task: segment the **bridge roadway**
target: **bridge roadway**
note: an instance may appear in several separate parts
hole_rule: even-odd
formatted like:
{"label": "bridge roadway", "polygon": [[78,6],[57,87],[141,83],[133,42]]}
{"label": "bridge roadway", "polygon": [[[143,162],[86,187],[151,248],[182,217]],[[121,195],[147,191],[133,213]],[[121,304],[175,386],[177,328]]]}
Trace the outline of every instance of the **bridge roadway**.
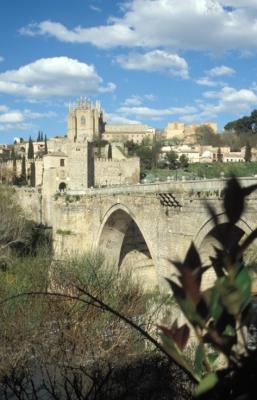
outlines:
{"label": "bridge roadway", "polygon": [[[153,289],[158,286],[162,288],[165,286],[163,277],[170,276],[174,270],[169,260],[183,258],[192,240],[193,240],[199,249],[203,259],[206,263],[213,248],[214,240],[208,235],[213,228],[213,222],[206,210],[205,204],[207,200],[215,207],[220,218],[220,229],[224,228],[226,221],[222,205],[222,193],[226,180],[222,179],[196,181],[176,181],[139,185],[89,189],[85,192],[69,192],[61,194],[51,201],[46,208],[48,212],[44,218],[52,222],[55,253],[57,258],[65,258],[71,255],[99,249],[105,254],[106,260],[112,263],[114,268],[131,270],[134,276],[142,282],[146,289]],[[240,237],[250,233],[257,225],[257,193],[253,193],[247,201],[247,205],[244,215],[237,225],[234,233]],[[257,182],[257,178],[245,178],[240,180],[242,186],[247,186]],[[203,285],[207,287],[213,278],[213,274],[210,270],[205,276]]]}

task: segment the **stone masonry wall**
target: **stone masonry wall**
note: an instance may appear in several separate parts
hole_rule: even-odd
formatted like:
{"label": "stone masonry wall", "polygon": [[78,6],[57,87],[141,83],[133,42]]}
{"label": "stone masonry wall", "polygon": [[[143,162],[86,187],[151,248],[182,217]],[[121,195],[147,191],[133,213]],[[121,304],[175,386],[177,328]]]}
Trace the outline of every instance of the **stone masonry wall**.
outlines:
{"label": "stone masonry wall", "polygon": [[[102,251],[118,259],[125,234],[126,224],[123,216],[128,215],[137,225],[145,241],[156,269],[158,282],[160,287],[165,287],[164,277],[169,276],[175,271],[169,260],[183,259],[192,239],[199,248],[213,226],[212,220],[208,214],[205,206],[206,200],[212,204],[223,219],[222,198],[222,191],[225,181],[217,181],[188,182],[147,185],[138,185],[99,189],[92,189],[82,195],[78,194],[67,194],[59,197],[54,203],[53,237],[56,250],[56,256],[61,258],[72,252],[79,253],[96,249],[103,242]],[[238,227],[248,234],[257,226],[257,194],[252,194],[247,202],[246,212]],[[256,183],[256,179],[242,180],[243,185]]]}
{"label": "stone masonry wall", "polygon": [[139,159],[137,158],[130,158],[132,159],[117,160],[99,159],[95,160],[95,186],[119,185],[124,184],[137,184],[139,181],[140,170]]}
{"label": "stone masonry wall", "polygon": [[37,223],[41,223],[41,193],[37,190],[33,188],[23,187],[19,188],[15,188],[18,198],[18,203],[20,206],[24,211],[25,216],[30,220],[32,220]]}

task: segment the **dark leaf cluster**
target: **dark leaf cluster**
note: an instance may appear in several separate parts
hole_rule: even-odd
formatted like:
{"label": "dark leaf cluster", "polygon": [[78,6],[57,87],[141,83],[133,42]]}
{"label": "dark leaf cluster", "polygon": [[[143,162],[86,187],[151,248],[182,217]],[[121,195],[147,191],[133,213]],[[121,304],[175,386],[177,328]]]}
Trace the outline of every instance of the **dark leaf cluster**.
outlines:
{"label": "dark leaf cluster", "polygon": [[[224,193],[223,204],[227,222],[224,229],[220,229],[221,221],[211,204],[206,204],[207,210],[213,221],[215,229],[211,231],[210,235],[215,235],[215,240],[219,244],[214,246],[214,256],[210,256],[210,265],[203,265],[198,250],[192,242],[183,262],[177,261],[172,261],[178,273],[175,279],[167,279],[173,294],[188,323],[178,328],[176,321],[170,328],[160,326],[163,343],[166,350],[182,367],[187,369],[199,383],[195,394],[200,396],[216,387],[221,386],[220,377],[232,373],[248,362],[252,355],[248,347],[246,338],[251,309],[251,278],[243,260],[243,254],[257,237],[257,228],[246,237],[242,238],[234,235],[234,230],[244,211],[246,198],[250,194],[257,189],[257,185],[246,187],[241,187],[237,179],[233,177],[227,181]],[[194,365],[186,359],[184,351],[189,339],[189,329],[190,325],[194,331],[199,343],[196,351]],[[216,278],[211,287],[207,289],[202,289],[202,278],[204,273],[211,268],[215,270]],[[216,372],[215,361],[219,353],[225,357],[228,367],[222,374]],[[239,394],[234,392],[232,380],[230,379],[230,393]],[[245,399],[250,399],[246,393]],[[238,374],[234,373],[238,380]],[[233,399],[237,397],[226,397]]]}

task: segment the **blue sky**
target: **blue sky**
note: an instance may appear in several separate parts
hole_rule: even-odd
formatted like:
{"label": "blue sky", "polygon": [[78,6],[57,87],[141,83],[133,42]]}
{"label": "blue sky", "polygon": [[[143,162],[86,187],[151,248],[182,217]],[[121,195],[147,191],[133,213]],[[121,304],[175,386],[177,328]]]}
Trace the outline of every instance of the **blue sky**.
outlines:
{"label": "blue sky", "polygon": [[38,130],[45,132],[49,137],[66,133],[67,104],[84,95],[93,101],[100,99],[109,123],[144,123],[161,129],[171,121],[182,121],[189,123],[216,121],[221,129],[229,121],[248,114],[257,107],[257,0],[129,0],[124,1],[108,0],[0,0],[0,143],[11,142],[16,135],[27,138],[31,135],[36,138]]}

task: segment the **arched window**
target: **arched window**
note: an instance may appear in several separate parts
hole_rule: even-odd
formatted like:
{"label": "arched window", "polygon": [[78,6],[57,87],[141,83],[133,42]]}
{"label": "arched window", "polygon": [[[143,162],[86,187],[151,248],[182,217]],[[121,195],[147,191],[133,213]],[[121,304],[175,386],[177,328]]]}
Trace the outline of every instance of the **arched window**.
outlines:
{"label": "arched window", "polygon": [[60,192],[64,192],[66,189],[66,183],[62,182],[61,182],[59,186],[59,190]]}
{"label": "arched window", "polygon": [[86,120],[84,114],[81,118],[81,125],[85,125],[86,124]]}

